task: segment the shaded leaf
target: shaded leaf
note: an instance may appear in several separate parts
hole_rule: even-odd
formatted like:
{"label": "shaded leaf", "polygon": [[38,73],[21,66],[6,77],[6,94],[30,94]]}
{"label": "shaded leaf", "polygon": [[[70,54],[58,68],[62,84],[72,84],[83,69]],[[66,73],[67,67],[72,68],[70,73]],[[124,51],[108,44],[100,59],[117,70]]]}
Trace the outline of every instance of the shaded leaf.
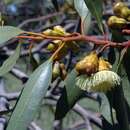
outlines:
{"label": "shaded leaf", "polygon": [[124,92],[125,97],[130,107],[130,71],[129,73],[130,67],[130,61],[128,60],[130,55],[130,50],[129,48],[123,59],[123,61],[119,71],[120,76],[121,74],[122,80],[122,84]]}
{"label": "shaded leaf", "polygon": [[74,2],[74,0],[66,0],[66,1],[69,5],[73,6]]}
{"label": "shaded leaf", "polygon": [[91,22],[91,14],[86,5],[84,1],[85,0],[74,0],[74,4],[75,8],[77,11],[80,17],[81,17],[82,23],[83,27],[82,25],[83,33],[87,34],[89,30]]}
{"label": "shaded leaf", "polygon": [[99,101],[86,97],[87,98],[83,98],[83,99],[79,101],[79,103],[82,107],[87,108],[87,109],[95,112],[99,112],[99,107],[100,105]]}
{"label": "shaded leaf", "polygon": [[0,44],[1,44],[8,41],[9,40],[14,37],[22,33],[24,33],[24,31],[16,27],[8,26],[0,26]]}
{"label": "shaded leaf", "polygon": [[125,54],[127,51],[128,47],[126,47],[122,49],[120,56],[119,63],[118,62],[116,72],[118,72],[118,70],[121,64]]}
{"label": "shaded leaf", "polygon": [[48,87],[51,81],[52,73],[52,63],[51,61],[47,61],[41,65],[34,71],[25,85],[25,86],[22,92],[21,96],[20,96],[15,108],[12,115],[10,119],[6,130],[26,130],[28,125],[32,121],[35,116],[36,113],[39,107],[41,101],[45,95]]}
{"label": "shaded leaf", "polygon": [[58,120],[63,118],[67,113],[74,105],[80,98],[83,93],[83,91],[78,88],[79,87],[75,86],[75,81],[77,74],[77,73],[74,69],[67,77],[65,81],[65,87],[61,96],[57,103],[55,115],[55,119]]}
{"label": "shaded leaf", "polygon": [[93,16],[95,16],[96,19],[98,23],[100,29],[103,34],[104,30],[103,32],[102,20],[102,14],[103,10],[102,3],[104,1],[100,0],[84,0],[88,8]]}
{"label": "shaded leaf", "polygon": [[100,111],[101,113],[104,117],[109,123],[112,123],[111,111],[109,101],[105,95],[104,94],[100,94],[102,100],[101,101]]}
{"label": "shaded leaf", "polygon": [[57,0],[51,0],[57,12],[58,10],[59,12],[59,8],[58,1]]}
{"label": "shaded leaf", "polygon": [[[122,54],[120,49],[116,49],[115,51],[115,55],[116,57],[115,62],[113,66],[113,70],[116,71],[118,69],[118,73],[120,76],[122,80],[122,85],[119,86],[119,88],[114,89],[114,91],[108,95],[112,102],[109,103],[111,103],[113,108],[115,109],[116,113],[116,118],[119,124],[120,124],[120,128],[123,129],[128,129],[128,118],[130,122],[130,119],[128,115],[129,115],[128,113],[130,112],[130,108],[128,104],[130,102],[129,98],[130,94],[129,96],[130,89],[128,88],[130,88],[129,79],[130,74],[129,71],[130,68],[129,63],[130,63],[128,59],[129,59],[130,53],[129,49],[128,49],[126,54],[124,56],[125,49],[122,51],[124,51]],[[121,34],[116,32],[117,33],[113,32],[115,33],[112,32],[113,36],[113,40],[116,41],[118,40],[118,42],[126,41],[126,40]],[[121,66],[118,66],[119,64]],[[118,68],[116,67],[120,67]]]}
{"label": "shaded leaf", "polygon": [[3,64],[0,68],[0,76],[2,76],[10,71],[16,63],[16,62],[18,59],[20,55],[20,52],[21,44],[19,44],[16,49],[14,53],[14,54],[11,55]]}

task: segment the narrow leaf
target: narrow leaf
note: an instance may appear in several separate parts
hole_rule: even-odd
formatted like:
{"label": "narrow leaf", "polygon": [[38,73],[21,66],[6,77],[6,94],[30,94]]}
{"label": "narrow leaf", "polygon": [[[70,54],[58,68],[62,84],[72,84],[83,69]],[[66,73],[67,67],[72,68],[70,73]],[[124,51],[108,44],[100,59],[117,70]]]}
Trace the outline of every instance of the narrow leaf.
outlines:
{"label": "narrow leaf", "polygon": [[59,100],[58,101],[56,108],[55,117],[56,120],[62,119],[67,113],[75,104],[80,98],[83,93],[84,92],[80,89],[78,88],[80,87],[75,86],[75,81],[77,74],[77,73],[74,69],[67,77],[65,81],[65,87],[61,96]]}
{"label": "narrow leaf", "polygon": [[81,18],[82,22],[82,25],[83,33],[87,34],[89,30],[91,22],[91,14],[86,5],[84,1],[85,0],[74,0],[74,4],[75,8],[76,9],[78,13]]}
{"label": "narrow leaf", "polygon": [[103,32],[102,20],[102,11],[103,13],[102,2],[104,1],[100,0],[84,0],[88,8],[93,16],[95,16],[96,19],[98,23],[100,29],[103,34],[104,30]]}
{"label": "narrow leaf", "polygon": [[120,66],[125,54],[127,51],[128,47],[127,47],[123,48],[123,50],[121,52],[119,62],[117,65],[117,67],[116,71],[117,73]]}
{"label": "narrow leaf", "polygon": [[16,62],[18,59],[20,55],[20,52],[21,44],[19,44],[16,49],[14,53],[14,54],[11,55],[3,64],[0,68],[0,76],[2,76],[10,71],[16,63]]}
{"label": "narrow leaf", "polygon": [[8,41],[9,40],[14,37],[22,33],[24,33],[24,31],[16,27],[8,26],[0,26],[0,44],[1,44]]}
{"label": "narrow leaf", "polygon": [[101,113],[104,117],[109,123],[112,123],[111,111],[109,102],[107,98],[104,94],[100,94],[102,101],[101,99],[101,104],[100,111]]}
{"label": "narrow leaf", "polygon": [[29,124],[33,119],[34,118],[37,111],[42,100],[46,93],[48,87],[51,81],[52,73],[52,62],[50,61],[48,61],[44,63],[37,68],[30,77],[27,83],[26,83],[21,95],[17,103],[12,115],[10,119],[6,130],[27,130],[27,127]]}

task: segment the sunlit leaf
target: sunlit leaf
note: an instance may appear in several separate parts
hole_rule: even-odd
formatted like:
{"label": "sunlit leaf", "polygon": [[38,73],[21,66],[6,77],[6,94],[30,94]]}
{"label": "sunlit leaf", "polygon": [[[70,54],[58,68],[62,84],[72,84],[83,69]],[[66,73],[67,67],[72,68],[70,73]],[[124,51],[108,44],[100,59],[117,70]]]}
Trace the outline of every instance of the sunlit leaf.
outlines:
{"label": "sunlit leaf", "polygon": [[25,85],[23,90],[21,96],[20,96],[15,108],[10,119],[6,130],[27,130],[27,127],[34,118],[37,111],[43,98],[45,95],[48,87],[51,81],[52,73],[52,62],[50,61],[48,61],[44,63],[37,68],[30,77],[28,81]]}
{"label": "sunlit leaf", "polygon": [[78,13],[81,18],[82,22],[82,27],[83,33],[86,33],[84,34],[88,33],[90,27],[91,21],[91,14],[86,5],[84,1],[85,0],[74,0],[74,4],[75,8],[76,9]]}

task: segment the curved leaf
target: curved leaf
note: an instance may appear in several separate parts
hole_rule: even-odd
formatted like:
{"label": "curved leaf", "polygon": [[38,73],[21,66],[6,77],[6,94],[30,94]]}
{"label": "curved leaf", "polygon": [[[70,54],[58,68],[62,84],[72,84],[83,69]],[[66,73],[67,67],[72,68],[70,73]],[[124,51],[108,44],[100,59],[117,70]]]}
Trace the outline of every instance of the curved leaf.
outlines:
{"label": "curved leaf", "polygon": [[102,20],[102,11],[103,13],[102,2],[104,1],[100,0],[84,0],[88,8],[93,16],[95,16],[96,19],[98,23],[100,29],[103,34],[104,30],[103,32]]}
{"label": "curved leaf", "polygon": [[85,33],[86,34],[89,30],[91,22],[91,14],[86,5],[84,1],[85,0],[74,0],[74,4],[75,8],[76,9],[78,13],[81,18],[83,26],[83,33]]}
{"label": "curved leaf", "polygon": [[0,76],[2,76],[10,71],[16,63],[16,62],[18,59],[20,55],[20,52],[21,44],[19,44],[16,49],[14,53],[14,54],[11,55],[3,64],[0,68]]}
{"label": "curved leaf", "polygon": [[22,33],[24,33],[24,31],[16,27],[8,26],[0,26],[0,44],[1,44],[8,41],[9,40],[14,37]]}
{"label": "curved leaf", "polygon": [[29,124],[33,119],[34,118],[41,101],[45,95],[48,87],[51,81],[52,73],[52,62],[50,61],[48,61],[44,63],[37,68],[30,77],[27,83],[26,83],[21,95],[17,103],[12,115],[10,119],[6,130],[26,130]]}
{"label": "curved leaf", "polygon": [[55,115],[55,119],[58,120],[63,118],[67,113],[75,104],[80,98],[83,93],[84,92],[80,89],[78,88],[80,87],[75,86],[75,79],[77,75],[77,73],[74,69],[67,77],[65,81],[65,87],[61,96],[57,103]]}

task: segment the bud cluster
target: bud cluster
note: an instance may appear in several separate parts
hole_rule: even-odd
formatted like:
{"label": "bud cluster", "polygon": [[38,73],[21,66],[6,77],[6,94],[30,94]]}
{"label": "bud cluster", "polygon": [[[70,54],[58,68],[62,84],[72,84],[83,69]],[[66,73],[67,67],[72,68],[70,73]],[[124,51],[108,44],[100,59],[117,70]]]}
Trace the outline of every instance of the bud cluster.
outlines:
{"label": "bud cluster", "polygon": [[[71,41],[73,42],[66,43],[65,45],[56,56],[55,59],[55,60],[59,60],[67,54],[69,49],[73,50],[71,51],[77,52],[79,50],[79,46],[75,43],[77,42]],[[60,26],[56,26],[52,29],[48,29],[42,33],[45,35],[52,36],[66,36],[71,34],[69,32],[68,34],[65,30],[65,29]],[[50,52],[54,52],[64,43],[60,40],[54,40],[50,43],[49,43],[46,49],[50,51]]]}
{"label": "bud cluster", "polygon": [[79,74],[79,75],[76,79],[76,85],[83,90],[85,90],[95,92],[106,92],[110,90],[115,87],[115,86],[120,85],[120,77],[114,72],[110,70],[112,67],[110,63],[102,58],[101,56],[99,59],[95,51],[93,52],[92,52],[80,61],[77,63],[75,68]]}
{"label": "bud cluster", "polygon": [[99,59],[97,53],[94,51],[92,51],[89,55],[85,56],[82,60],[77,63],[75,67],[78,73],[79,71],[79,74],[84,74],[91,75],[99,71],[106,70],[110,70],[111,66],[112,67],[110,63],[107,61],[106,61],[102,58],[100,57]]}
{"label": "bud cluster", "polygon": [[115,4],[113,8],[113,13],[114,11],[115,16],[111,16],[108,20],[108,26],[111,28],[118,29],[122,29],[126,27],[127,27],[128,23],[129,25],[130,17],[130,10],[127,5],[122,2],[119,2]]}

